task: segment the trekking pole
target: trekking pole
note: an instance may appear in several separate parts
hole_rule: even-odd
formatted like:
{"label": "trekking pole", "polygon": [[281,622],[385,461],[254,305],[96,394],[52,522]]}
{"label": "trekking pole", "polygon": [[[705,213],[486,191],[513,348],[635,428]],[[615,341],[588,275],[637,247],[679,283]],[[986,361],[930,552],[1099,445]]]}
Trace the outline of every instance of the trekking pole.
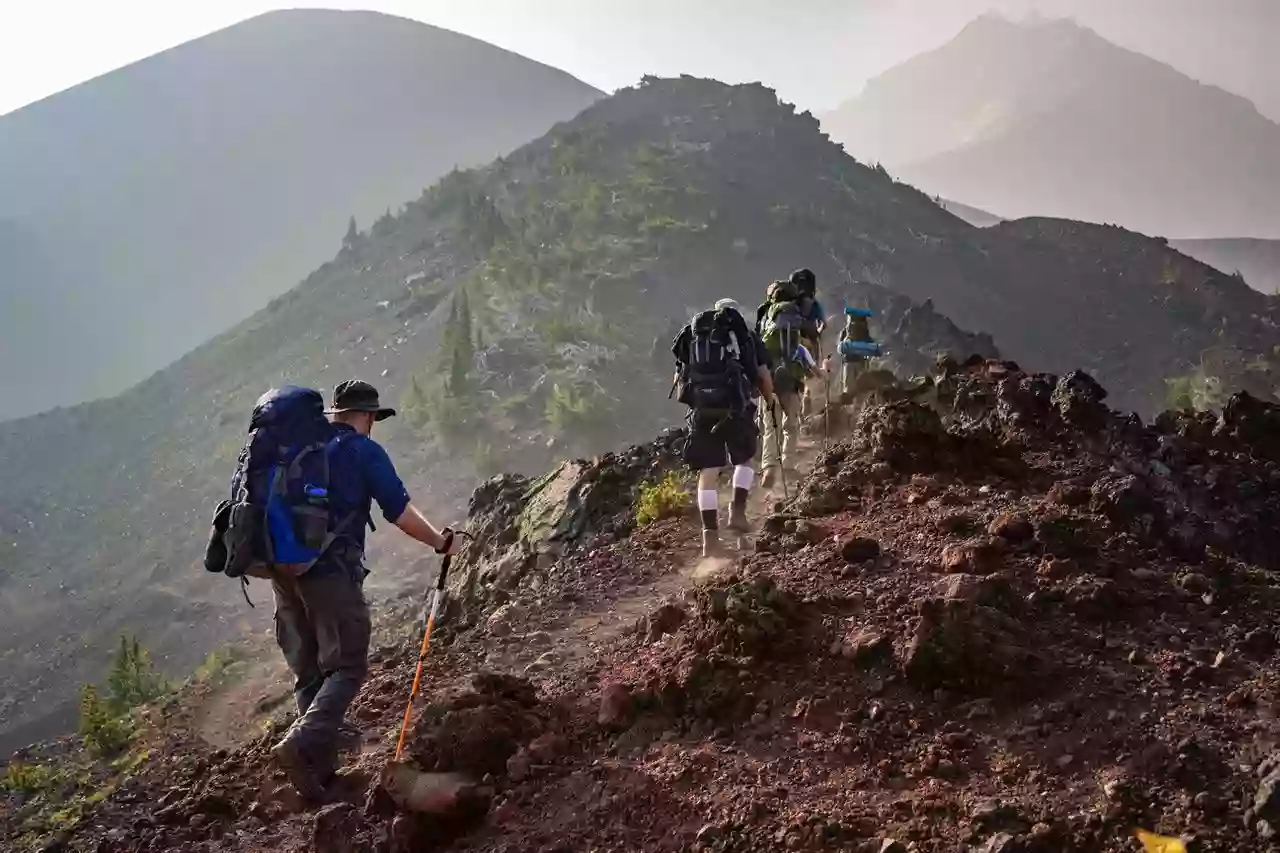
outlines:
{"label": "trekking pole", "polygon": [[823,362],[824,408],[824,439],[823,446],[825,451],[830,442],[830,408],[831,404],[830,383],[831,379],[829,367],[830,363],[829,355]]}
{"label": "trekking pole", "polygon": [[[419,692],[423,668],[428,653],[431,634],[443,598],[446,592],[446,582],[453,554],[446,554],[443,558],[440,571],[432,594],[432,598],[414,678],[401,729],[394,757],[398,761],[401,757],[414,704]],[[460,531],[449,531],[454,536],[471,537]],[[453,543],[451,537],[449,544]]]}
{"label": "trekking pole", "polygon": [[786,470],[782,453],[782,440],[776,408],[777,398],[775,394],[774,404],[770,406],[770,415],[774,432],[775,449],[777,454],[781,483],[783,488],[784,496],[784,500],[789,500],[789,496],[786,479]]}

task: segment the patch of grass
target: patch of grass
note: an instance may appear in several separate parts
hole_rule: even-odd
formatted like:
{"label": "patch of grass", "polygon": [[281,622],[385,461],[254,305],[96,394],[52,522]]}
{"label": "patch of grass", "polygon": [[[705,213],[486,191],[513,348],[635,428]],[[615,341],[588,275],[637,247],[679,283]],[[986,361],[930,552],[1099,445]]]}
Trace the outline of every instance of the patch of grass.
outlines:
{"label": "patch of grass", "polygon": [[10,762],[3,776],[0,776],[0,790],[31,796],[42,792],[59,783],[62,776],[55,769],[46,765],[25,763],[15,759]]}
{"label": "patch of grass", "polygon": [[122,779],[132,778],[145,763],[150,760],[152,754],[150,750],[144,749],[124,755],[112,762],[111,767],[112,771],[120,775]]}
{"label": "patch of grass", "polygon": [[669,471],[658,482],[648,482],[641,485],[636,506],[636,520],[639,525],[643,526],[664,518],[675,517],[682,513],[691,495],[681,474],[675,471]]}
{"label": "patch of grass", "polygon": [[231,666],[242,659],[241,651],[233,646],[227,645],[213,651],[208,654],[203,662],[196,670],[192,677],[193,682],[201,684],[215,684],[223,678]]}

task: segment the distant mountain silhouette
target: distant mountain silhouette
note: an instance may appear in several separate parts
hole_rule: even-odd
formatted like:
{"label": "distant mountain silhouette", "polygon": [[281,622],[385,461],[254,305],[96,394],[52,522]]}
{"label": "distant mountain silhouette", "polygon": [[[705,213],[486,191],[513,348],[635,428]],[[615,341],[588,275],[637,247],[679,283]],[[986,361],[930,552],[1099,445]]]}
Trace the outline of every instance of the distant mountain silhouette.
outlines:
{"label": "distant mountain silhouette", "polygon": [[[1280,240],[1270,240],[1246,238],[1209,238],[1197,239],[1169,240],[1169,246],[1216,269],[1241,275],[1250,286],[1259,291],[1269,294],[1280,294]],[[936,198],[937,202],[947,211],[974,226],[984,228],[1004,222],[1004,218],[978,208],[951,200]]]}
{"label": "distant mountain silhouette", "polygon": [[1222,238],[1224,239],[1171,240],[1170,245],[1182,252],[1224,271],[1240,273],[1248,284],[1265,293],[1272,294],[1280,293],[1280,240],[1266,240],[1242,238]]}
{"label": "distant mountain silhouette", "polygon": [[1215,87],[1202,85],[1164,64],[1119,47],[1069,21],[1012,22],[991,14],[977,19],[945,46],[914,58],[871,81],[861,95],[823,118],[824,127],[856,157],[884,163],[894,174],[926,191],[1009,216],[1045,215],[1116,224],[1148,233],[1173,237],[1280,237],[1280,126],[1261,116],[1249,101]]}
{"label": "distant mountain silhouette", "polygon": [[260,308],[334,253],[353,213],[361,225],[413,196],[456,165],[471,166],[505,153],[580,111],[602,94],[567,74],[470,38],[401,18],[373,13],[300,10],[268,13],[146,59],[0,118],[0,362],[23,365],[0,378],[0,419],[119,391]]}

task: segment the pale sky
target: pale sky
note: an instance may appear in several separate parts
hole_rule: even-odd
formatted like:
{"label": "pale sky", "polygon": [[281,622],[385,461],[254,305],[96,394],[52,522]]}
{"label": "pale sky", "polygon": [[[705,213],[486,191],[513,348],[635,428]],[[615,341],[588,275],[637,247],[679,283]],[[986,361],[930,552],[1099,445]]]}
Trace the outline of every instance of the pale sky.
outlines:
{"label": "pale sky", "polygon": [[[320,0],[305,5],[330,8],[367,8],[411,18],[467,34],[565,70],[599,88],[610,90],[636,82],[641,75],[690,73],[735,82],[762,79],[785,99],[819,112],[858,92],[868,77],[949,39],[970,19],[991,7],[1015,15],[1034,10],[1057,16],[1071,15],[1114,41],[1177,66],[1186,73],[1249,97],[1273,118],[1280,118],[1280,62],[1275,62],[1273,45],[1280,40],[1280,0],[785,0],[366,0],[352,3]],[[263,12],[289,5],[268,0],[0,0],[0,114],[151,54]]]}

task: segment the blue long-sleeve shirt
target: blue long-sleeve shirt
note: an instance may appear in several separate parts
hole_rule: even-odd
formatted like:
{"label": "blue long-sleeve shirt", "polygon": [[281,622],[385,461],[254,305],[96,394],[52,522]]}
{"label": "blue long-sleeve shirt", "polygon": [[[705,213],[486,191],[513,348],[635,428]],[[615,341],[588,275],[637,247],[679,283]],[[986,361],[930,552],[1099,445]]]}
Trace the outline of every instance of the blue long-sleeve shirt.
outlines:
{"label": "blue long-sleeve shirt", "polygon": [[[366,531],[371,519],[372,503],[376,501],[385,519],[393,523],[403,514],[410,503],[410,497],[384,448],[371,438],[359,434],[349,425],[336,424],[339,435],[331,450],[329,493],[332,518],[342,519],[355,510],[357,514],[345,528],[334,547],[346,546],[346,552],[356,549],[363,555]],[[334,570],[335,564],[326,554],[310,571],[323,574]]]}

